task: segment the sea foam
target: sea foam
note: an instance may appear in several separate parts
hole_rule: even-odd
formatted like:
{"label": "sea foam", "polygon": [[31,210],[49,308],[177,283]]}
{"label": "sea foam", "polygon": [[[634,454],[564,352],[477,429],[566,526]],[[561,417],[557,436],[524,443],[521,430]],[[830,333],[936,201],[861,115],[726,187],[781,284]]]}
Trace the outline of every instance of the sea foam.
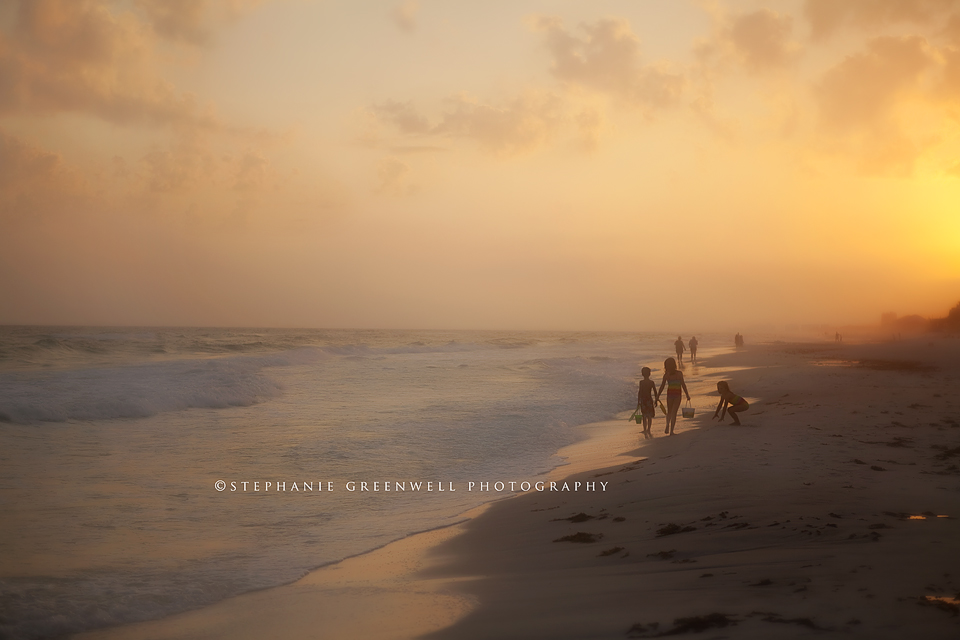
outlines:
{"label": "sea foam", "polygon": [[196,408],[221,408],[251,405],[281,394],[281,386],[263,371],[270,361],[263,358],[217,358],[173,361],[135,365],[42,372],[7,372],[0,376],[0,420],[13,423],[62,422],[72,420],[95,420],[148,417],[162,412]]}

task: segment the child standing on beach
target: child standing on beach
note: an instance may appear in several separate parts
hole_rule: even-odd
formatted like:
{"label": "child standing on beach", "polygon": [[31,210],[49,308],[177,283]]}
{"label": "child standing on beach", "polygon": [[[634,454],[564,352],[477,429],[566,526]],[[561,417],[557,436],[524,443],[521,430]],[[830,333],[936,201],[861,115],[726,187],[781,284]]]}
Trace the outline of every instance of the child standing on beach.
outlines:
{"label": "child standing on beach", "polygon": [[655,384],[650,380],[651,370],[648,366],[641,369],[642,378],[639,384],[637,411],[642,417],[642,432],[647,435],[651,434],[652,421],[655,416],[655,407],[654,396]]}
{"label": "child standing on beach", "polygon": [[678,369],[677,362],[672,358],[667,358],[664,362],[665,371],[662,382],[656,396],[658,402],[665,386],[667,386],[667,408],[666,415],[667,425],[664,432],[673,435],[678,413],[682,399],[681,392],[686,395],[687,400],[690,401],[690,396],[685,384],[683,373]]}
{"label": "child standing on beach", "polygon": [[717,388],[720,395],[720,401],[713,416],[714,419],[718,418],[722,422],[727,412],[731,417],[734,425],[741,425],[737,414],[748,409],[749,405],[745,399],[731,391],[726,381],[718,381]]}

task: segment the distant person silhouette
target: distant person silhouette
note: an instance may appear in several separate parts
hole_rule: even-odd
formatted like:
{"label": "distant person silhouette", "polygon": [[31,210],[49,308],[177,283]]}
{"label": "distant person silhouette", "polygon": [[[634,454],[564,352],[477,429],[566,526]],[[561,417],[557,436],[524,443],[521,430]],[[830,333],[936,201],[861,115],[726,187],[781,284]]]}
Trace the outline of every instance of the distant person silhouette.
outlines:
{"label": "distant person silhouette", "polygon": [[686,395],[687,401],[691,399],[684,380],[683,373],[679,370],[675,358],[667,358],[664,362],[665,371],[662,382],[656,396],[658,402],[665,386],[667,386],[667,407],[666,416],[667,424],[665,432],[673,436],[678,413],[682,400],[682,393]]}
{"label": "distant person silhouette", "polygon": [[654,396],[656,386],[650,378],[651,370],[648,366],[641,369],[642,378],[639,383],[637,411],[642,417],[642,431],[645,436],[651,436],[652,421],[656,414]]}
{"label": "distant person silhouette", "polygon": [[698,345],[698,341],[694,335],[690,340],[689,343],[690,356],[691,362],[696,363],[696,358]]}
{"label": "distant person silhouette", "polygon": [[737,414],[748,409],[749,405],[745,399],[731,391],[726,381],[718,381],[717,388],[720,395],[720,400],[712,419],[718,418],[722,422],[727,412],[731,416],[734,425],[741,425]]}
{"label": "distant person silhouette", "polygon": [[683,362],[683,353],[685,350],[685,346],[681,336],[678,336],[677,340],[674,343],[678,361],[682,366]]}

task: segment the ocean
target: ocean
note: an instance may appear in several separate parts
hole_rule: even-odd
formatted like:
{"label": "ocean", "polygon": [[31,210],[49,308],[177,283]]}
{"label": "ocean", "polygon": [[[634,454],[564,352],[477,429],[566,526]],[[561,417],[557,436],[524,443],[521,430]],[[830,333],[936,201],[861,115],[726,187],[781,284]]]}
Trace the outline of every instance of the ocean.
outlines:
{"label": "ocean", "polygon": [[[458,515],[479,504],[512,495],[506,482],[535,482],[561,463],[556,451],[582,437],[577,428],[635,407],[640,365],[671,355],[674,335],[646,333],[593,333],[164,328],[0,327],[0,639],[51,638],[84,630],[165,616],[242,593],[295,581],[311,569],[377,548],[406,535],[457,522]],[[701,349],[730,339],[703,336]]]}

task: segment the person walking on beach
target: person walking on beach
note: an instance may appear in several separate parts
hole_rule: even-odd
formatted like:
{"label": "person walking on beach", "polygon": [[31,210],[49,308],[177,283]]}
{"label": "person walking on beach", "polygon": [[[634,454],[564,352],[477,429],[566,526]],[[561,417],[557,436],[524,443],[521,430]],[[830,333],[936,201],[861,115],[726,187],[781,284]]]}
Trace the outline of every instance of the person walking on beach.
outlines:
{"label": "person walking on beach", "polygon": [[677,355],[678,362],[682,365],[683,363],[683,353],[685,349],[685,346],[681,336],[678,337],[674,344]]}
{"label": "person walking on beach", "polygon": [[726,381],[718,381],[717,388],[720,396],[720,400],[712,419],[718,419],[722,422],[727,412],[733,420],[732,424],[737,425],[741,424],[737,414],[748,409],[749,405],[745,399],[740,396],[733,393]]}
{"label": "person walking on beach", "polygon": [[642,378],[639,384],[637,409],[636,413],[640,413],[642,417],[642,431],[644,435],[651,436],[652,421],[655,416],[655,403],[654,398],[655,384],[650,378],[651,370],[648,366],[641,369]]}
{"label": "person walking on beach", "polygon": [[685,384],[684,378],[674,358],[667,358],[664,362],[665,371],[662,382],[656,396],[656,401],[659,402],[665,385],[667,388],[667,406],[666,417],[667,425],[664,432],[673,435],[682,399],[681,392],[686,395],[687,400],[690,401],[690,395]]}
{"label": "person walking on beach", "polygon": [[696,363],[696,358],[698,345],[698,341],[694,335],[689,342],[690,357],[692,363]]}

